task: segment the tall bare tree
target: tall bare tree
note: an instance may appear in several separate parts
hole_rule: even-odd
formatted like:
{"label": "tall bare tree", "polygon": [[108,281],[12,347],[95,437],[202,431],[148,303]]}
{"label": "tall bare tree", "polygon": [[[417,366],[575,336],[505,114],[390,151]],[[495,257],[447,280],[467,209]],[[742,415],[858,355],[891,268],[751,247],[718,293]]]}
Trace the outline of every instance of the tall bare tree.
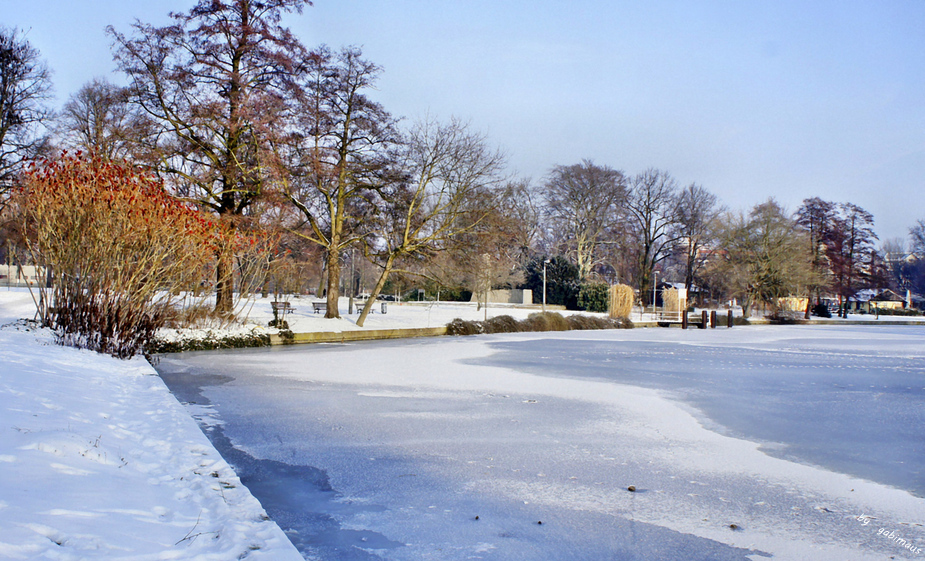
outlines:
{"label": "tall bare tree", "polygon": [[[285,12],[301,13],[308,0],[199,0],[188,13],[171,13],[173,24],[162,28],[137,22],[131,37],[108,28],[115,44],[115,59],[120,69],[131,79],[131,99],[160,127],[155,148],[160,155],[160,169],[173,179],[177,194],[208,208],[235,226],[274,181],[277,146],[290,130],[292,101],[301,63],[307,55],[304,47],[280,21]],[[233,304],[233,261],[229,255],[218,261],[216,286],[216,312],[229,313]]]}
{"label": "tall bare tree", "polygon": [[925,258],[925,220],[918,220],[916,224],[912,227],[909,230],[911,241],[911,251],[921,258]]}
{"label": "tall bare tree", "polygon": [[909,279],[907,288],[917,292],[920,294],[925,294],[925,220],[918,220],[916,224],[909,229],[911,248],[910,246],[911,258],[905,263],[906,275]]}
{"label": "tall bare tree", "polygon": [[827,254],[831,265],[836,290],[840,299],[841,308],[840,313],[843,317],[847,317],[847,300],[872,275],[874,262],[877,256],[874,243],[878,238],[873,229],[874,219],[872,214],[860,207],[851,203],[840,203],[838,207],[838,213],[827,250]]}
{"label": "tall bare tree", "polygon": [[588,278],[597,260],[596,252],[608,231],[621,219],[621,208],[626,198],[626,181],[622,172],[606,166],[600,166],[587,159],[580,163],[568,166],[555,166],[548,175],[544,185],[545,202],[550,226],[564,239],[570,255],[574,257],[582,280]]}
{"label": "tall bare tree", "polygon": [[540,196],[531,183],[529,179],[519,179],[507,183],[497,199],[502,213],[509,218],[510,227],[514,234],[514,241],[519,261],[522,265],[526,263],[540,238],[542,214]]}
{"label": "tall bare tree", "polygon": [[484,136],[470,131],[464,123],[454,119],[444,125],[431,120],[418,123],[409,133],[400,165],[408,180],[380,192],[380,218],[374,233],[367,236],[367,253],[377,257],[383,269],[357,322],[362,327],[376,297],[382,289],[397,260],[444,250],[450,240],[464,233],[474,231],[490,212],[482,203],[500,186],[505,158],[501,152],[490,148]]}
{"label": "tall bare tree", "polygon": [[639,289],[644,299],[648,299],[652,291],[653,272],[657,264],[670,255],[671,251],[681,238],[677,226],[679,222],[678,205],[678,190],[676,182],[669,173],[655,169],[650,169],[631,178],[629,194],[625,204],[628,218],[632,228],[633,241],[637,258],[637,276]]}
{"label": "tall bare tree", "polygon": [[146,135],[153,133],[153,123],[137,113],[129,102],[128,89],[117,86],[102,78],[95,78],[70,97],[61,110],[56,129],[61,138],[63,146],[93,153],[99,157],[108,160],[128,159],[134,145],[143,143]]}
{"label": "tall bare tree", "polygon": [[340,286],[341,253],[364,238],[364,221],[375,213],[375,205],[370,204],[377,192],[398,180],[394,167],[392,150],[398,140],[394,119],[382,106],[368,97],[367,93],[374,85],[381,70],[378,66],[364,59],[359,49],[347,48],[336,54],[323,47],[308,59],[306,77],[300,107],[301,126],[307,133],[301,140],[293,157],[298,173],[287,193],[287,197],[300,213],[306,225],[300,232],[305,238],[322,246],[326,252],[326,318],[339,318],[338,301]]}
{"label": "tall bare tree", "polygon": [[52,96],[51,72],[40,58],[40,53],[14,28],[0,27],[0,211],[4,207],[15,176],[22,168],[23,162],[37,156],[47,146],[48,136],[44,128],[53,115],[53,111],[48,104]]}
{"label": "tall bare tree", "polygon": [[796,221],[808,234],[807,238],[812,258],[812,265],[818,280],[818,285],[810,287],[812,295],[807,300],[807,306],[804,317],[809,319],[814,293],[817,305],[821,302],[821,291],[829,284],[831,277],[831,269],[827,254],[827,249],[833,242],[832,236],[836,228],[837,209],[835,203],[825,201],[818,197],[804,199],[796,214]]}
{"label": "tall bare tree", "polygon": [[707,259],[703,250],[715,239],[716,219],[724,212],[724,208],[720,205],[716,196],[700,185],[692,183],[681,191],[678,197],[677,210],[677,229],[675,233],[679,238],[679,244],[683,254],[685,281],[685,287],[689,292],[695,279],[706,263]]}
{"label": "tall bare tree", "polygon": [[711,265],[711,273],[716,283],[724,287],[728,295],[740,299],[744,314],[747,318],[756,302],[770,305],[774,312],[780,298],[806,295],[813,282],[812,256],[805,233],[796,227],[796,223],[776,201],[770,199],[764,203],[755,206],[747,216],[740,214],[728,215],[723,221],[720,238],[721,246],[720,258]]}

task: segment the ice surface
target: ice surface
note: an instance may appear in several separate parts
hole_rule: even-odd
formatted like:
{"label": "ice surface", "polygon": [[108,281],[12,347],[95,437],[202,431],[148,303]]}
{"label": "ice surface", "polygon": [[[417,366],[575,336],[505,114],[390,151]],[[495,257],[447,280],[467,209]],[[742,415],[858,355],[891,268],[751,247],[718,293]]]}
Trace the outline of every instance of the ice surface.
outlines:
{"label": "ice surface", "polygon": [[[614,341],[591,338],[547,339],[494,343],[499,352],[480,362],[551,375],[601,379],[664,390],[702,412],[705,425],[733,435],[763,442],[766,451],[776,456],[814,463],[831,469],[903,488],[925,498],[925,374],[925,333],[921,326],[868,328],[842,325],[838,329],[796,326],[785,329],[786,337],[767,343],[751,343],[743,347],[739,341],[711,341],[711,337],[692,335],[692,344],[663,341]],[[839,337],[819,338],[820,331],[829,331]]]}
{"label": "ice surface", "polygon": [[[770,327],[699,331],[663,330],[517,335],[186,354],[165,358],[158,367],[172,389],[197,408],[220,450],[235,449],[228,457],[246,480],[248,470],[266,466],[301,484],[251,489],[304,553],[328,559],[739,559],[878,559],[913,555],[876,532],[883,527],[922,545],[925,500],[908,492],[917,489],[918,472],[896,461],[919,462],[922,451],[907,423],[920,423],[922,336],[921,328],[817,328]],[[863,469],[863,447],[872,446],[869,476]],[[869,430],[851,418],[852,409],[876,426]],[[853,388],[875,377],[874,388]],[[892,446],[905,451],[880,455]]]}

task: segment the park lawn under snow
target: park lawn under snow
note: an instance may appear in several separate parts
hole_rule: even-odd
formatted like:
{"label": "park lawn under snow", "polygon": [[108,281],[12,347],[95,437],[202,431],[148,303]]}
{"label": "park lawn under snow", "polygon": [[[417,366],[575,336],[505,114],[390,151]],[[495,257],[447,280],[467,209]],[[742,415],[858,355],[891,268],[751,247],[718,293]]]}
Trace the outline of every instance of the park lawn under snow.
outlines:
{"label": "park lawn under snow", "polygon": [[[520,307],[504,304],[490,304],[487,310],[469,302],[385,302],[386,314],[382,313],[382,302],[376,302],[362,327],[356,325],[360,310],[359,306],[354,307],[354,313],[349,313],[349,299],[342,297],[339,301],[340,318],[331,319],[313,311],[312,302],[322,300],[318,297],[293,295],[285,297],[294,310],[285,317],[291,330],[296,333],[325,332],[338,332],[362,330],[425,328],[445,326],[458,317],[468,321],[476,321],[503,315],[508,315],[520,320],[540,311],[539,307]],[[239,335],[276,333],[278,329],[268,328],[268,324],[273,318],[271,307],[272,297],[255,297],[239,301],[238,312],[243,324],[212,329],[204,328],[176,330],[163,328],[157,336],[164,341],[178,341],[194,339],[214,338],[223,334]],[[850,321],[878,321],[885,323],[890,321],[917,322],[925,323],[925,317],[897,317],[851,314]],[[637,311],[630,316],[632,321],[652,322],[657,320],[651,312],[643,314]],[[578,313],[602,317],[607,314],[560,310],[555,312],[565,315]],[[827,321],[814,316],[811,321]],[[741,309],[736,307],[735,314],[741,316]]]}
{"label": "park lawn under snow", "polygon": [[124,361],[94,353],[54,345],[48,332],[12,322],[35,315],[28,292],[4,290],[0,292],[0,380],[0,558],[19,559],[231,560],[236,559],[293,560],[302,558],[276,524],[268,519],[260,506],[143,358]]}
{"label": "park lawn under snow", "polygon": [[[520,320],[540,311],[539,307],[519,307],[503,304],[492,304],[486,309],[469,302],[384,302],[386,313],[382,313],[384,303],[377,301],[361,328],[357,323],[361,309],[358,304],[350,314],[349,298],[340,298],[339,305],[340,318],[326,318],[324,313],[315,313],[311,303],[322,300],[312,296],[290,296],[286,299],[293,309],[285,318],[291,331],[298,333],[355,331],[362,330],[407,329],[441,327],[458,318],[471,321],[476,321],[503,315],[508,315]],[[158,331],[158,338],[164,341],[177,341],[216,338],[222,335],[256,335],[276,333],[277,329],[267,327],[273,317],[271,303],[272,297],[264,298],[257,296],[239,301],[237,311],[242,323],[232,326],[187,328],[179,330],[166,328]],[[579,313],[574,311],[555,310],[564,315]],[[607,314],[589,314],[605,318]],[[645,319],[652,319],[648,314]]]}

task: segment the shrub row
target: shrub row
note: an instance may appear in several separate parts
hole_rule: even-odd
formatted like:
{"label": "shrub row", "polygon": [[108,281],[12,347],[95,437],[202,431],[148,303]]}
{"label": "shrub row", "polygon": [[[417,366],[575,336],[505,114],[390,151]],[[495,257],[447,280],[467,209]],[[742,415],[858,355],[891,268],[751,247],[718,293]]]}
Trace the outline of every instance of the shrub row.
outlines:
{"label": "shrub row", "polygon": [[920,316],[924,314],[921,311],[913,309],[903,308],[905,309],[898,309],[882,308],[880,309],[875,309],[870,312],[870,314],[876,314],[890,316]]}
{"label": "shrub row", "polygon": [[768,319],[772,324],[783,325],[794,325],[807,323],[804,317],[804,312],[780,310],[769,316]]}
{"label": "shrub row", "polygon": [[603,318],[578,314],[565,316],[555,312],[533,313],[528,318],[519,321],[508,315],[500,316],[483,321],[468,321],[457,318],[447,325],[447,335],[466,335],[504,333],[606,329],[633,328],[632,322],[627,319],[619,319]]}
{"label": "shrub row", "polygon": [[207,331],[204,336],[195,338],[168,341],[155,338],[149,342],[145,349],[145,354],[149,359],[151,355],[157,354],[209,350],[240,348],[262,347],[270,345],[270,336],[266,334],[250,333],[245,334],[219,335],[211,331]]}

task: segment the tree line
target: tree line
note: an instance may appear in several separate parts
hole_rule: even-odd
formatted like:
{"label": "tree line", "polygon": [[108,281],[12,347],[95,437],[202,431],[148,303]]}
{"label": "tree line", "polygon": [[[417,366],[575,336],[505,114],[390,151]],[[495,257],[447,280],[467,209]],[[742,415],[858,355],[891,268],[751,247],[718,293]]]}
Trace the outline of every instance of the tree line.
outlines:
{"label": "tree line", "polygon": [[[354,272],[345,280],[344,264],[360,255],[373,273],[362,283],[372,292],[358,322],[361,326],[377,294],[407,286],[427,286],[451,297],[498,287],[529,287],[540,300],[539,273],[546,268],[550,302],[577,306],[582,285],[624,283],[635,287],[643,304],[650,304],[656,280],[672,280],[716,302],[737,298],[746,309],[793,295],[819,300],[832,293],[843,303],[860,287],[889,286],[925,292],[923,220],[910,230],[910,241],[892,240],[878,249],[871,215],[855,205],[810,198],[793,214],[771,199],[746,212],[730,211],[702,184],[679,185],[667,170],[651,169],[632,174],[590,161],[555,166],[538,182],[509,175],[504,153],[463,120],[426,118],[410,122],[396,117],[372,97],[382,69],[356,48],[307,47],[282,24],[282,17],[312,5],[306,0],[200,0],[188,12],[171,14],[172,24],[159,27],[137,21],[128,31],[109,28],[115,63],[129,85],[94,79],[69,98],[59,112],[51,110],[51,75],[39,54],[16,29],[0,29],[0,203],[7,218],[18,213],[12,194],[24,180],[29,162],[58,160],[62,149],[92,154],[94,162],[128,162],[155,175],[171,196],[220,222],[232,248],[235,233],[265,234],[274,244],[257,257],[217,248],[212,273],[216,314],[231,314],[241,267],[257,258],[263,265],[262,285],[282,286],[293,275],[318,279],[317,292],[327,297],[326,317],[337,317],[342,286],[353,295],[358,285]],[[8,222],[3,235],[12,240],[18,235]]]}

